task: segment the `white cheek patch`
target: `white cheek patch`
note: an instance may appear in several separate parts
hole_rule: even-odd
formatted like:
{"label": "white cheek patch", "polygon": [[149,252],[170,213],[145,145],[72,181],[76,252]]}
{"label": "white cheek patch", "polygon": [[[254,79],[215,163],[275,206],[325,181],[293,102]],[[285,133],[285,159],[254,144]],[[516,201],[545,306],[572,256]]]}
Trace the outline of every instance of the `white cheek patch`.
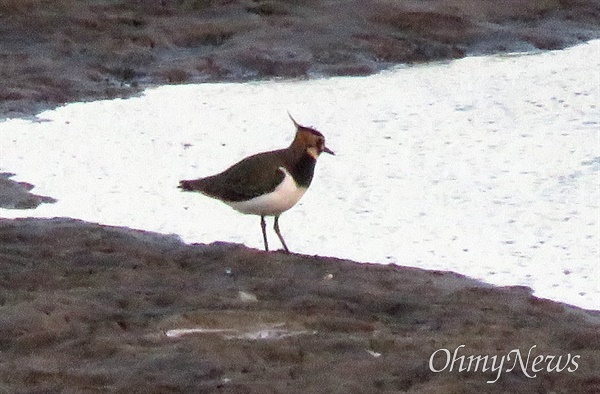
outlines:
{"label": "white cheek patch", "polygon": [[316,160],[318,158],[319,154],[319,153],[316,147],[311,147],[307,148],[307,153]]}

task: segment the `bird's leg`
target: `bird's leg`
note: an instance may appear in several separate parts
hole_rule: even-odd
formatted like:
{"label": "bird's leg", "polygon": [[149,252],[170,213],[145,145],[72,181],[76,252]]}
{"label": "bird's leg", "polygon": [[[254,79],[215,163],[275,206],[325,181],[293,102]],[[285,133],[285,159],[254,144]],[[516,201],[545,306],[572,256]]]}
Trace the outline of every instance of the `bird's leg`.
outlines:
{"label": "bird's leg", "polygon": [[265,216],[261,216],[261,226],[263,237],[265,251],[269,251],[268,246],[268,244],[266,232],[266,227]]}
{"label": "bird's leg", "polygon": [[280,240],[282,244],[285,251],[285,252],[290,253],[288,248],[281,234],[278,221],[279,219],[279,215],[276,215],[274,221],[274,229]]}

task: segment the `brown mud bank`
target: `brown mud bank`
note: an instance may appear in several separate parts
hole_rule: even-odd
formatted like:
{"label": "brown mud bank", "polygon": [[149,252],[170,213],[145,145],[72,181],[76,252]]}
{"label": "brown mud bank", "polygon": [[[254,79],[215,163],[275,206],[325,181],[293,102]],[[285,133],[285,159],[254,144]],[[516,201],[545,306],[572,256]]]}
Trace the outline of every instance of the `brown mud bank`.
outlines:
{"label": "brown mud bank", "polygon": [[[533,297],[529,289],[521,287],[496,288],[453,273],[394,266],[363,264],[332,258],[259,251],[228,243],[184,245],[177,237],[93,224],[71,219],[0,219],[0,391],[26,393],[42,392],[251,393],[507,393],[596,393],[600,391],[600,318],[596,313]],[[431,357],[439,348],[467,356],[489,356],[488,370],[458,370],[460,358],[452,371],[433,372],[429,365]],[[490,369],[492,355],[500,359],[512,354],[499,373]],[[572,369],[548,371],[547,356],[561,357],[560,366]],[[433,358],[433,369],[443,369],[446,359],[442,350]],[[531,371],[533,358],[542,355],[541,372]],[[529,378],[516,361],[516,349],[522,355]],[[197,329],[201,332],[182,334],[182,329]]]}
{"label": "brown mud bank", "polygon": [[0,208],[11,209],[33,209],[44,203],[53,203],[57,201],[52,197],[37,195],[30,192],[35,186],[26,182],[19,182],[9,179],[16,174],[8,173],[0,173]]}
{"label": "brown mud bank", "polygon": [[457,0],[405,1],[371,0],[361,1],[305,0],[301,1],[281,0],[268,1],[248,0],[53,0],[1,0],[0,5],[0,117],[26,116],[67,102],[131,96],[150,86],[165,84],[211,81],[241,81],[276,77],[295,78],[337,75],[366,75],[395,64],[459,58],[465,55],[543,49],[558,49],[600,36],[600,3],[596,0],[513,0],[505,1]]}

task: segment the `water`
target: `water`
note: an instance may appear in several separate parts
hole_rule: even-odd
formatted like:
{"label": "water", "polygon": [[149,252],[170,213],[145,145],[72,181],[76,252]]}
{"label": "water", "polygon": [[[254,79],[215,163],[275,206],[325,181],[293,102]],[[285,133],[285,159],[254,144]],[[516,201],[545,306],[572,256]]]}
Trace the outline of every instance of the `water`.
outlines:
{"label": "water", "polygon": [[[187,242],[230,241],[262,249],[259,217],[241,215],[220,202],[176,189],[179,180],[215,174],[247,155],[288,146],[295,130],[286,113],[288,109],[299,122],[321,130],[337,156],[321,156],[313,184],[298,205],[281,216],[281,229],[292,252],[325,255],[365,262],[391,263],[440,270],[451,270],[498,285],[525,285],[534,288],[535,295],[591,309],[600,309],[600,139],[600,40],[568,49],[531,55],[474,57],[446,63],[401,68],[367,77],[347,77],[313,80],[167,86],[149,90],[141,97],[73,104],[38,115],[47,122],[13,119],[0,124],[0,170],[17,173],[16,179],[36,184],[35,193],[58,198],[57,204],[46,204],[33,211],[0,211],[0,217],[42,217],[67,216],[90,221],[179,235]],[[271,246],[279,246],[275,233],[269,232]]]}

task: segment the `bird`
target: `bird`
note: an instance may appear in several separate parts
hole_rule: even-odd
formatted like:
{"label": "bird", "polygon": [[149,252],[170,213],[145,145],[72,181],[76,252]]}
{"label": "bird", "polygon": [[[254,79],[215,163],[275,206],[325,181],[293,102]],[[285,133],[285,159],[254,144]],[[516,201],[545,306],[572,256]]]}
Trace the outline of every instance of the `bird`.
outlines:
{"label": "bird", "polygon": [[336,154],[325,145],[325,138],[322,133],[313,128],[300,125],[288,112],[289,117],[296,128],[295,138],[287,148],[259,153],[245,158],[218,174],[193,180],[181,180],[178,187],[184,191],[198,192],[221,201],[243,214],[259,215],[265,251],[269,252],[265,216],[274,216],[274,229],[286,253],[290,253],[279,228],[279,216],[294,206],[306,192],[313,179],[316,162],[321,153]]}

